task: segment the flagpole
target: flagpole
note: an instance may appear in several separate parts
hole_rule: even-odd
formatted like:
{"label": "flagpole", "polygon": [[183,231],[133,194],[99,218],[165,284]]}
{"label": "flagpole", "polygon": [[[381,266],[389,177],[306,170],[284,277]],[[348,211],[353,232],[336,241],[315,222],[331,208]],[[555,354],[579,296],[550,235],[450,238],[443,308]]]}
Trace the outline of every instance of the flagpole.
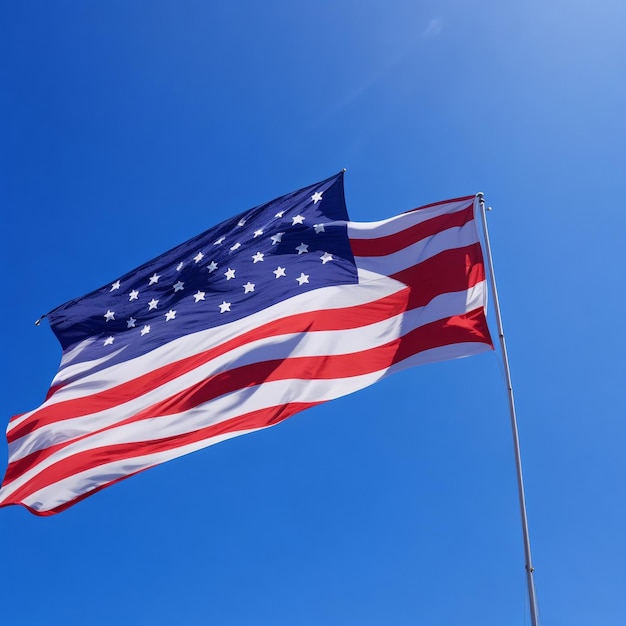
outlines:
{"label": "flagpole", "polygon": [[524,544],[526,577],[532,626],[539,626],[537,606],[533,575],[534,569],[532,565],[530,541],[526,508],[518,430],[511,377],[497,290],[486,217],[486,213],[483,193],[479,192],[476,196],[479,202],[489,269],[497,327],[503,359],[514,447],[517,481]]}

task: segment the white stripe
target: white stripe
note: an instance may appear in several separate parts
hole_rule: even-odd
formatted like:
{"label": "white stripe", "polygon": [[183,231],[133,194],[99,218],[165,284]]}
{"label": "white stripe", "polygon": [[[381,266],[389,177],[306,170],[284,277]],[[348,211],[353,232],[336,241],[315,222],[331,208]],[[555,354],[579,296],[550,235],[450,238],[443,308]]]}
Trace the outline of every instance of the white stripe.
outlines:
{"label": "white stripe", "polygon": [[46,512],[73,500],[82,495],[96,488],[109,483],[117,479],[154,466],[231,438],[265,429],[261,428],[228,433],[197,442],[172,450],[116,461],[80,472],[32,493],[23,499],[24,503],[39,512]]}
{"label": "white stripe", "polygon": [[464,247],[478,242],[478,235],[475,222],[471,221],[460,227],[451,228],[417,242],[389,255],[378,257],[356,257],[355,260],[360,268],[378,272],[382,275],[392,275],[409,267],[414,266],[447,250]]}
{"label": "white stripe", "polygon": [[466,199],[466,200],[442,204],[397,215],[387,219],[373,222],[347,222],[349,239],[370,239],[383,237],[394,234],[401,231],[439,216],[454,213],[466,209],[473,204],[473,199]]}
{"label": "white stripe", "polygon": [[403,336],[419,327],[441,319],[464,314],[481,307],[485,308],[486,288],[486,281],[481,281],[468,290],[444,294],[433,299],[428,305],[408,311],[403,315],[402,330]]}

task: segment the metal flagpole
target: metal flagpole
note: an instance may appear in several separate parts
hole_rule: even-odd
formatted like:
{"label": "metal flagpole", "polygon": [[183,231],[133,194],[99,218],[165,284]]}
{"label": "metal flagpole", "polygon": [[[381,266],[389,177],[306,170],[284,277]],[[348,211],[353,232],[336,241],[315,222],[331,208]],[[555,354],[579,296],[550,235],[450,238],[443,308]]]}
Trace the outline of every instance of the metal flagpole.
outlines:
{"label": "metal flagpole", "polygon": [[525,556],[525,565],[532,626],[539,626],[536,598],[533,575],[534,569],[532,565],[530,542],[526,509],[520,450],[519,439],[516,415],[511,377],[498,297],[486,217],[484,198],[482,191],[476,195],[480,205],[482,222],[493,296],[497,327],[503,358],[514,447],[518,490],[523,536]]}

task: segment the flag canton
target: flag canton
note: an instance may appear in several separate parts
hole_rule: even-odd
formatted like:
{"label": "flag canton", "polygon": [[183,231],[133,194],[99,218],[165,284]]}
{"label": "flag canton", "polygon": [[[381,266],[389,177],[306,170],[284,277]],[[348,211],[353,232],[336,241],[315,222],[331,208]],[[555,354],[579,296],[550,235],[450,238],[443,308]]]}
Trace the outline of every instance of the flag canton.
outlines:
{"label": "flag canton", "polygon": [[52,328],[65,352],[84,341],[79,360],[90,360],[109,356],[123,348],[124,359],[144,353],[181,336],[241,319],[301,293],[327,286],[357,283],[357,273],[344,222],[348,220],[343,191],[343,175],[339,175],[282,197],[243,213],[212,228],[93,292],[64,304],[48,314]]}

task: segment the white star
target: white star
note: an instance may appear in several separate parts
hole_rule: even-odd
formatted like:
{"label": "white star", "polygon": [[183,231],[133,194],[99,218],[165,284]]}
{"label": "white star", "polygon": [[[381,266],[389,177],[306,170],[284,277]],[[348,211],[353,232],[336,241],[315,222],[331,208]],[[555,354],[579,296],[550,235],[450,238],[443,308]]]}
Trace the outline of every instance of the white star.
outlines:
{"label": "white star", "polygon": [[174,310],[169,310],[165,315],[165,320],[166,322],[171,320],[176,318],[176,311]]}
{"label": "white star", "polygon": [[202,252],[198,252],[196,256],[192,259],[196,262],[194,263],[198,263],[204,258],[204,254]]}
{"label": "white star", "polygon": [[316,203],[322,200],[322,193],[324,192],[315,192],[311,197],[315,205]]}
{"label": "white star", "polygon": [[219,305],[220,311],[220,313],[223,313],[227,311],[230,312],[230,309],[231,303],[224,301],[223,302],[223,303]]}
{"label": "white star", "polygon": [[232,246],[230,247],[230,251],[234,251],[241,247],[241,243],[237,242]]}
{"label": "white star", "polygon": [[320,224],[314,224],[315,234],[319,234],[321,232],[325,232],[324,224],[320,223]]}
{"label": "white star", "polygon": [[274,272],[276,278],[282,277],[286,276],[285,272],[285,268],[278,266],[276,270],[273,271],[273,274]]}
{"label": "white star", "polygon": [[136,325],[136,319],[132,317],[130,317],[127,321],[127,328],[134,328]]}
{"label": "white star", "polygon": [[175,292],[179,291],[184,289],[184,282],[180,281],[178,281],[173,287]]}
{"label": "white star", "polygon": [[228,268],[228,269],[224,274],[224,275],[228,281],[229,280],[235,278],[235,270],[230,268]]}
{"label": "white star", "polygon": [[330,261],[333,260],[333,255],[326,252],[320,258],[320,259],[324,265],[325,264]]}
{"label": "white star", "polygon": [[135,290],[132,290],[129,294],[129,301],[137,300],[138,299],[139,291]]}
{"label": "white star", "polygon": [[157,308],[158,302],[159,301],[153,298],[148,304],[149,304],[149,311]]}
{"label": "white star", "polygon": [[301,224],[303,224],[305,218],[301,215],[297,215],[292,218],[292,225]]}
{"label": "white star", "polygon": [[158,281],[160,277],[161,276],[155,273],[149,278],[149,285],[152,285],[158,283]]}
{"label": "white star", "polygon": [[284,210],[277,212],[275,215],[276,218],[282,218],[284,214],[285,211]]}
{"label": "white star", "polygon": [[178,271],[182,271],[181,270],[184,265],[184,264],[185,263],[181,262],[176,266],[176,270]]}
{"label": "white star", "polygon": [[205,292],[198,290],[198,292],[192,296],[194,297],[196,303],[201,300],[204,300],[205,298]]}
{"label": "white star", "polygon": [[245,225],[247,219],[243,218],[241,219],[240,219],[237,225],[237,226],[242,227]]}
{"label": "white star", "polygon": [[120,288],[121,284],[119,280],[116,280],[111,286],[110,292],[111,292]]}
{"label": "white star", "polygon": [[296,279],[300,286],[305,283],[309,283],[309,275],[307,275],[303,273],[301,273],[301,275],[297,278]]}
{"label": "white star", "polygon": [[298,252],[298,255],[309,252],[308,251],[308,244],[302,243],[297,247],[295,248]]}
{"label": "white star", "polygon": [[114,315],[116,314],[108,309],[107,311],[104,315],[106,322],[110,321],[115,319]]}
{"label": "white star", "polygon": [[259,230],[254,231],[254,238],[255,238],[262,235],[264,231],[261,229],[257,229]]}
{"label": "white star", "polygon": [[284,232],[280,232],[275,235],[271,236],[272,244],[273,245],[275,245],[281,242],[282,238],[282,237],[285,233]]}
{"label": "white star", "polygon": [[207,268],[211,274],[212,273],[216,270],[218,269],[218,265],[215,261],[211,261],[211,262],[207,267]]}
{"label": "white star", "polygon": [[264,259],[264,253],[258,252],[256,254],[252,256],[253,262],[254,264],[258,262],[262,262]]}
{"label": "white star", "polygon": [[141,336],[142,336],[150,332],[150,325],[145,325],[141,330]]}
{"label": "white star", "polygon": [[214,245],[221,245],[225,239],[225,236],[221,236],[221,237],[217,239],[214,243]]}
{"label": "white star", "polygon": [[113,343],[114,339],[114,337],[110,336],[106,339],[105,340],[103,345],[105,346],[110,345]]}
{"label": "white star", "polygon": [[244,289],[244,294],[246,294],[250,292],[253,292],[256,285],[250,282],[247,282],[247,283],[243,285]]}

